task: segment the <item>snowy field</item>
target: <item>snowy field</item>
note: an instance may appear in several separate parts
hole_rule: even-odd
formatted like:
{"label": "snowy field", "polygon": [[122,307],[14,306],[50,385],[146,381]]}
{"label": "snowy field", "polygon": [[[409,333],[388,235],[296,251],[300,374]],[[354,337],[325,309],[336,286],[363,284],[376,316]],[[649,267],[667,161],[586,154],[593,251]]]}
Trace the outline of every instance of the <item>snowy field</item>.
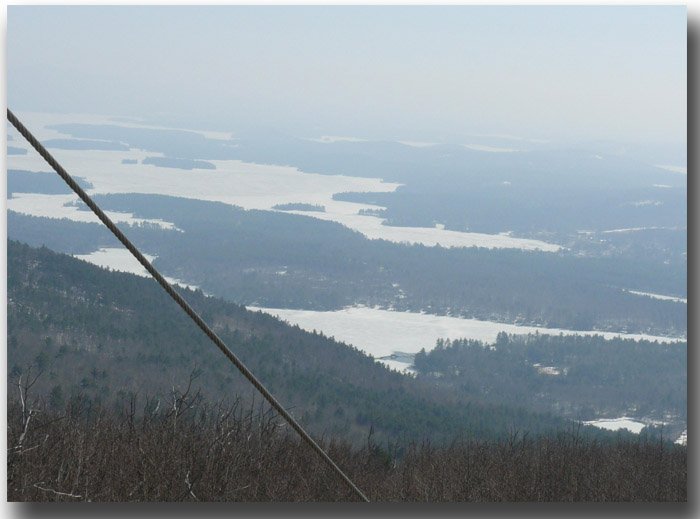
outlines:
{"label": "snowy field", "polygon": [[[428,351],[434,348],[437,339],[473,339],[491,343],[495,342],[498,333],[502,331],[511,334],[525,334],[538,332],[542,334],[557,335],[561,333],[567,335],[600,335],[606,338],[620,337],[638,340],[643,339],[662,342],[676,342],[682,339],[636,334],[626,334],[610,332],[582,331],[526,326],[495,322],[411,312],[403,312],[358,306],[350,307],[336,311],[322,311],[264,308],[249,306],[249,310],[265,312],[309,331],[317,330],[335,339],[352,345],[378,359],[389,356],[398,352],[414,354],[424,348]],[[395,368],[411,366],[408,362],[391,361],[390,367]]]}
{"label": "snowy field", "polygon": [[[489,234],[458,232],[434,227],[395,227],[382,225],[383,219],[374,216],[357,214],[363,209],[384,209],[380,206],[332,200],[333,195],[342,192],[394,192],[400,185],[373,178],[311,174],[289,166],[249,163],[236,160],[211,160],[216,170],[185,170],[140,163],[146,158],[163,155],[133,148],[126,151],[52,150],[54,155],[72,175],[84,178],[94,186],[88,194],[130,193],[157,194],[226,203],[248,209],[271,210],[277,204],[299,203],[325,206],[326,212],[296,212],[310,217],[333,221],[360,232],[370,239],[383,239],[398,243],[421,244],[428,246],[510,248],[556,252],[561,246],[537,240],[515,238],[504,234]],[[61,195],[42,195],[41,205],[35,195],[23,194],[7,204],[8,209],[29,215],[61,217],[84,220],[87,216],[64,205],[77,201],[77,197]],[[129,127],[141,127],[134,122],[127,123],[97,116],[90,116],[23,113],[19,115],[40,140],[70,137],[45,126],[62,123],[113,124]],[[8,155],[7,168],[33,171],[47,171],[50,167],[32,149],[25,155]],[[28,147],[17,131],[9,130],[14,137],[13,145]],[[209,138],[224,139],[231,136],[199,132]],[[133,222],[133,216],[123,213],[120,221]],[[121,163],[125,159],[136,162],[132,164]]]}

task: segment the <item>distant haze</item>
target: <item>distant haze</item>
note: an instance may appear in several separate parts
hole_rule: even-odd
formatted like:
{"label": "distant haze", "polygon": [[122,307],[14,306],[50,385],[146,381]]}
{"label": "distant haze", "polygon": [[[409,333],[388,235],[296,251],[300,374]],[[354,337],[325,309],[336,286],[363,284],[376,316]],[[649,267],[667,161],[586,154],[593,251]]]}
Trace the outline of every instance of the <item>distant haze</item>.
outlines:
{"label": "distant haze", "polygon": [[168,7],[73,7],[9,6],[7,35],[8,105],[16,111],[103,113],[183,122],[227,130],[253,126],[275,128],[313,139],[325,135],[422,141],[467,141],[468,135],[504,134],[531,139],[607,140],[683,144],[686,140],[686,6],[605,7],[436,7],[274,7],[270,6]]}

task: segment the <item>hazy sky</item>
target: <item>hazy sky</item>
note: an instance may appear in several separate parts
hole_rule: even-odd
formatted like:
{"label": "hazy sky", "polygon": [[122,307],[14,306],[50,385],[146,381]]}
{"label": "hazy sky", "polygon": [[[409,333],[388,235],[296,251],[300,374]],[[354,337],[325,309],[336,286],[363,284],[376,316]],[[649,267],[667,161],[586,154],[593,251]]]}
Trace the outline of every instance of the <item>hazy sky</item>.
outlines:
{"label": "hazy sky", "polygon": [[632,141],[686,141],[686,7],[670,7],[436,7],[69,7],[9,6],[8,11],[8,104],[13,110],[94,112],[106,114],[174,117],[231,129],[256,123],[311,136],[325,134],[380,138],[450,139],[469,134],[510,134],[538,138],[599,138]]}

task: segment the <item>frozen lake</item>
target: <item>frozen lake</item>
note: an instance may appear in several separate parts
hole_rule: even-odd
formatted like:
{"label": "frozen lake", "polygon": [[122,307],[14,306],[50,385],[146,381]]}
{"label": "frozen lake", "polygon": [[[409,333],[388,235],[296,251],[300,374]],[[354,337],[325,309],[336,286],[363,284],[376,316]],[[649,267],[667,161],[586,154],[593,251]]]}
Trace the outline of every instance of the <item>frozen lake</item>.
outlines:
{"label": "frozen lake", "polygon": [[[110,270],[125,272],[145,277],[150,277],[150,275],[146,270],[126,248],[119,247],[117,248],[102,248],[89,254],[79,255],[74,255],[76,258]],[[195,290],[198,286],[185,283],[178,279],[164,276],[169,283],[178,285]],[[142,253],[151,264],[157,256]]]}
{"label": "frozen lake", "polygon": [[[24,193],[14,193],[12,198],[7,200],[7,209],[19,213],[42,217],[57,218],[65,218],[76,222],[99,223],[100,221],[76,195]],[[140,225],[147,224],[169,230],[178,230],[173,223],[157,219],[146,219],[134,217],[132,213],[125,212],[105,211],[106,215],[115,223],[124,223],[130,225]]]}
{"label": "frozen lake", "polygon": [[[94,186],[88,194],[130,193],[157,194],[226,203],[248,209],[270,210],[280,204],[299,203],[325,206],[326,212],[293,211],[310,217],[333,221],[360,232],[370,239],[383,239],[398,243],[421,244],[426,246],[508,248],[557,252],[561,246],[537,240],[517,238],[504,234],[488,234],[451,231],[436,227],[395,227],[382,225],[384,219],[358,213],[364,209],[384,209],[379,206],[333,200],[333,195],[342,192],[394,192],[400,184],[384,182],[380,179],[306,173],[294,167],[252,163],[235,160],[209,160],[217,169],[192,171],[141,163],[145,158],[163,155],[132,148],[126,151],[68,150],[51,150],[54,155],[72,175],[84,178]],[[78,201],[77,197],[69,195],[42,195],[43,208],[34,194],[21,194],[7,208],[21,213],[39,216],[65,217],[82,221],[89,217],[74,209],[66,209],[64,204]],[[93,116],[23,113],[19,115],[40,140],[68,137],[45,126],[53,124],[75,122],[93,124],[113,124],[130,127],[140,127],[137,123],[116,122],[106,117]],[[7,168],[34,171],[48,171],[48,167],[36,152],[31,151],[25,155],[9,155]],[[10,130],[16,144],[27,147],[17,132]],[[200,133],[211,138],[224,139],[227,135]],[[121,217],[123,221],[134,220],[132,215]],[[167,222],[153,221],[167,227]],[[126,159],[133,163],[121,163]]]}
{"label": "frozen lake", "polygon": [[463,144],[464,147],[472,150],[493,153],[509,153],[522,151],[514,148],[508,148],[478,144]]}
{"label": "frozen lake", "polygon": [[457,247],[516,248],[526,250],[539,250],[547,252],[556,252],[562,248],[558,245],[552,244],[537,240],[513,237],[505,233],[495,234],[472,233],[447,230],[441,227],[404,227],[383,225],[383,219],[373,216],[357,214],[357,207],[371,209],[383,209],[378,206],[332,201],[326,204],[326,213],[306,211],[288,211],[292,213],[310,216],[320,219],[338,222],[352,229],[359,231],[369,239],[382,239],[397,243],[420,244],[428,246]]}
{"label": "frozen lake", "polygon": [[650,297],[655,299],[671,301],[681,303],[687,304],[687,299],[682,297],[663,295],[649,292],[630,290],[626,290],[628,293],[640,296]]}
{"label": "frozen lake", "polygon": [[626,429],[635,434],[639,434],[641,431],[647,424],[631,418],[625,417],[613,419],[602,419],[583,422],[586,425],[592,425],[601,428],[614,431]]}
{"label": "frozen lake", "polygon": [[[252,307],[249,310],[264,312],[273,315],[309,331],[317,330],[340,341],[351,344],[376,358],[387,357],[398,352],[414,354],[424,348],[428,351],[435,347],[436,339],[473,339],[491,343],[495,342],[498,333],[502,331],[511,334],[525,334],[538,332],[542,334],[591,335],[600,335],[606,338],[621,337],[637,340],[644,339],[662,342],[675,342],[682,339],[636,334],[590,331],[580,331],[520,325],[411,312],[402,312],[357,306],[335,311],[319,311]],[[389,365],[394,368],[408,367],[411,363],[392,360]]]}
{"label": "frozen lake", "polygon": [[679,227],[668,227],[653,226],[649,227],[645,227],[623,228],[607,230],[601,232],[605,234],[612,233],[625,233],[638,232],[652,230],[679,230]]}
{"label": "frozen lake", "polygon": [[669,171],[682,174],[687,175],[687,166],[664,165],[663,165],[656,165],[656,167]]}

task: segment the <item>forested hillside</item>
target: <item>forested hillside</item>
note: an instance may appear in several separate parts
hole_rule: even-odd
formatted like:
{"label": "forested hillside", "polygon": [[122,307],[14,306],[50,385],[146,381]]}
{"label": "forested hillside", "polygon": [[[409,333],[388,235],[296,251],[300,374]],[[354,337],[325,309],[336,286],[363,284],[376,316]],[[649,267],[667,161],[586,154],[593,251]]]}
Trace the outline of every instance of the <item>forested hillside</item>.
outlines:
{"label": "forested hillside", "polygon": [[[153,281],[128,274],[108,272],[67,256],[9,241],[8,254],[8,499],[17,501],[346,501],[356,497],[271,411]],[[557,348],[557,338],[516,345],[514,338],[500,337],[497,351],[473,343],[440,344],[434,353],[417,355],[418,379],[391,372],[362,353],[329,338],[290,327],[266,315],[185,289],[185,296],[303,424],[311,430],[334,459],[373,501],[687,501],[687,450],[651,428],[636,436],[624,431],[613,433],[495,402],[506,400],[533,405],[510,390],[524,381],[522,359],[550,362],[571,361],[575,349]],[[472,355],[466,367],[454,353],[469,347],[499,357],[495,365]],[[494,388],[496,379],[504,394],[476,396],[475,387]],[[464,368],[472,385],[462,385],[461,391],[449,386],[461,383],[455,366]],[[606,349],[591,338],[592,355]]]}
{"label": "forested hillside", "polygon": [[393,501],[400,502],[687,502],[689,316],[688,237],[688,12],[683,4],[624,9],[614,6],[235,6],[12,6],[7,9],[6,286],[7,493],[10,500],[29,502]]}
{"label": "forested hillside", "polygon": [[598,336],[552,336],[542,335],[512,336],[501,333],[493,345],[471,340],[439,341],[433,350],[415,355],[414,365],[420,377],[456,392],[493,402],[516,401],[532,409],[545,410],[580,420],[593,420],[598,418],[635,417],[649,423],[664,424],[664,434],[675,439],[687,428],[687,343],[662,344],[618,339],[606,340]]}
{"label": "forested hillside", "polygon": [[[552,327],[652,333],[656,335],[684,336],[688,327],[684,304],[633,295],[625,289],[684,295],[686,291],[685,261],[667,264],[643,258],[593,257],[512,250],[464,249],[403,245],[380,240],[370,240],[340,225],[296,215],[244,210],[222,204],[162,196],[129,194],[94,197],[106,209],[131,212],[142,218],[160,218],[173,223],[184,233],[143,226],[129,228],[127,234],[147,252],[159,256],[155,263],[168,275],[201,287],[206,292],[240,303],[277,308],[334,309],[357,304]],[[99,246],[115,245],[115,240],[99,225],[34,217],[8,213],[8,237],[70,253],[89,253]]]}
{"label": "forested hillside", "polygon": [[[67,256],[10,241],[8,245],[8,387],[10,398],[16,398],[18,377],[42,373],[33,390],[57,410],[76,396],[105,406],[122,405],[135,394],[167,406],[184,392],[192,379],[191,395],[198,392],[210,402],[241,397],[248,403],[253,397],[247,383],[224,359],[154,281],[123,273],[112,273]],[[519,407],[482,403],[478,399],[464,398],[389,370],[361,352],[322,335],[293,328],[265,314],[248,312],[243,307],[187,290],[186,298],[295,416],[318,434],[328,434],[359,442],[372,428],[377,438],[427,438],[440,442],[459,436],[482,438],[495,437],[515,429],[535,434],[570,428],[566,421],[547,414],[534,414]],[[592,429],[585,434],[606,436]]]}

